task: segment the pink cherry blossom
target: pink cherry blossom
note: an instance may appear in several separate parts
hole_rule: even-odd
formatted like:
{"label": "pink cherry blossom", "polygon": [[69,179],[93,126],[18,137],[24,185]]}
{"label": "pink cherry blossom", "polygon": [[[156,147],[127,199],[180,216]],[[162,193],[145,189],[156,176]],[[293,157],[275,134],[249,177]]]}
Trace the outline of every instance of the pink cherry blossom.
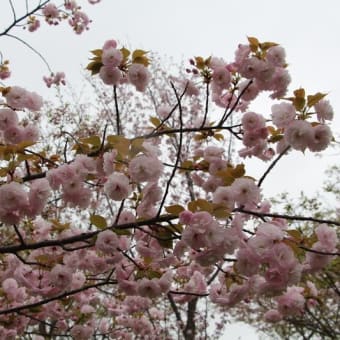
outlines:
{"label": "pink cherry blossom", "polygon": [[48,3],[43,7],[42,12],[43,16],[44,15],[46,20],[48,24],[53,25],[57,24],[60,19],[59,15],[59,11],[55,4],[53,3]]}
{"label": "pink cherry blossom", "polygon": [[161,295],[162,290],[158,279],[153,279],[149,280],[149,279],[144,278],[140,280],[139,279],[137,290],[139,295],[143,297],[155,298],[156,297],[160,295]]}
{"label": "pink cherry blossom", "polygon": [[94,329],[91,327],[84,325],[77,325],[73,326],[70,332],[70,333],[74,339],[85,340],[90,339],[92,336],[94,332]]}
{"label": "pink cherry blossom", "polygon": [[117,152],[116,150],[112,150],[112,151],[104,153],[103,158],[103,169],[105,174],[108,175],[112,174],[115,168],[115,160],[117,156]]}
{"label": "pink cherry blossom", "polygon": [[24,129],[22,126],[16,125],[12,125],[14,126],[11,126],[5,130],[3,136],[6,143],[13,144],[17,144],[23,141],[24,141]]}
{"label": "pink cherry blossom", "polygon": [[290,103],[286,103],[284,102],[279,104],[275,104],[271,107],[272,115],[272,120],[275,125],[279,128],[284,128],[288,126],[294,119],[296,115],[296,112],[294,106]]}
{"label": "pink cherry blossom", "polygon": [[318,152],[323,150],[327,148],[331,141],[333,137],[330,128],[326,125],[318,125],[314,127],[313,126],[312,131],[313,135],[309,141],[308,146],[309,149],[314,152]]}
{"label": "pink cherry blossom", "polygon": [[28,31],[31,32],[35,32],[40,26],[40,21],[33,16],[32,15],[29,19],[28,24]]}
{"label": "pink cherry blossom", "polygon": [[65,73],[63,72],[57,72],[56,74],[52,73],[51,74],[50,76],[44,76],[43,79],[48,88],[49,88],[53,85],[60,86],[60,85],[64,85],[66,84],[65,77]]}
{"label": "pink cherry blossom", "polygon": [[247,101],[251,101],[255,99],[258,95],[260,91],[260,90],[256,82],[254,82],[250,84],[250,81],[249,80],[245,80],[238,84],[238,92],[240,96],[242,93],[242,100]]}
{"label": "pink cherry blossom", "polygon": [[0,186],[0,220],[7,224],[14,224],[18,223],[23,215],[26,208],[28,204],[28,198],[27,193],[22,185],[16,182],[12,182],[8,184],[4,184]]}
{"label": "pink cherry blossom", "polygon": [[241,64],[240,65],[239,72],[240,72],[242,76],[248,79],[255,78],[259,73],[264,66],[264,61],[262,61],[256,57],[249,57],[251,58],[243,59]]}
{"label": "pink cherry blossom", "polygon": [[31,216],[36,216],[36,215],[41,213],[42,212],[49,197],[51,193],[51,188],[47,179],[43,178],[42,179],[38,179],[33,181],[30,187],[29,196],[28,194],[29,205],[28,209],[30,217]]}
{"label": "pink cherry blossom", "polygon": [[328,100],[323,99],[314,105],[315,112],[316,110],[318,120],[322,123],[324,123],[326,119],[327,120],[332,120],[334,115],[333,107],[331,105]]}
{"label": "pink cherry blossom", "polygon": [[139,155],[132,159],[129,165],[129,174],[132,180],[136,182],[142,182],[157,181],[163,170],[163,166],[161,162],[157,158],[144,155]]}
{"label": "pink cherry blossom", "polygon": [[9,106],[15,109],[21,110],[25,108],[30,109],[28,110],[36,111],[40,110],[43,104],[41,95],[40,97],[36,92],[30,92],[18,86],[14,86],[10,88],[10,91],[5,95],[6,99]]}
{"label": "pink cherry blossom", "polygon": [[245,248],[240,248],[237,253],[237,258],[236,267],[239,273],[243,275],[251,276],[257,273],[260,263],[260,257],[249,247],[243,247]]}
{"label": "pink cherry blossom", "polygon": [[72,281],[72,273],[71,269],[64,265],[58,264],[54,266],[50,273],[50,276],[51,284],[58,288],[62,289],[63,290],[67,290],[69,287]]}
{"label": "pink cherry blossom", "polygon": [[300,120],[295,120],[290,123],[286,129],[284,137],[287,143],[293,148],[297,150],[304,151],[307,147],[312,142],[314,133],[313,129],[310,123],[306,121]]}
{"label": "pink cherry blossom", "polygon": [[122,75],[120,70],[116,67],[109,65],[105,66],[105,65],[100,68],[99,76],[106,85],[118,85],[122,78]]}
{"label": "pink cherry blossom", "polygon": [[104,191],[108,196],[110,198],[116,201],[120,201],[126,198],[130,195],[131,191],[131,187],[129,184],[129,180],[124,174],[120,173],[114,173],[109,176],[109,177],[107,181],[104,185]]}
{"label": "pink cherry blossom", "polygon": [[143,92],[145,91],[150,79],[151,75],[147,68],[141,64],[138,64],[134,63],[129,67],[128,74],[128,78],[129,82],[135,86],[138,91]]}
{"label": "pink cherry blossom", "polygon": [[258,203],[260,200],[260,190],[256,185],[253,180],[252,180],[248,178],[237,178],[233,183],[231,187],[234,193],[235,201],[240,205],[250,205]]}
{"label": "pink cherry blossom", "polygon": [[72,26],[76,34],[80,34],[83,33],[84,30],[88,30],[89,28],[88,26],[91,22],[86,13],[80,10],[76,10],[78,11],[73,12],[73,14],[71,18],[70,18],[68,22],[69,22],[70,26]]}
{"label": "pink cherry blossom", "polygon": [[304,289],[300,287],[294,286],[290,286],[292,287],[288,287],[286,292],[277,299],[278,305],[278,310],[281,314],[285,316],[300,315],[302,312],[304,308],[305,300],[304,296],[302,294]]}
{"label": "pink cherry blossom", "polygon": [[112,231],[110,230],[106,230],[98,234],[95,246],[97,247],[95,248],[101,251],[105,254],[111,254],[116,251],[117,251],[118,243],[118,239],[117,235]]}
{"label": "pink cherry blossom", "polygon": [[286,58],[286,54],[284,48],[281,46],[274,46],[269,48],[266,54],[266,58],[269,62],[271,64],[275,66],[284,67],[286,63],[285,58]]}
{"label": "pink cherry blossom", "polygon": [[217,92],[222,92],[223,89],[227,89],[230,85],[231,77],[230,73],[226,68],[222,66],[223,67],[218,67],[213,70],[211,83],[212,87],[212,91]]}
{"label": "pink cherry blossom", "polygon": [[120,50],[112,47],[107,48],[103,49],[102,56],[102,62],[104,66],[108,66],[117,67],[119,66],[123,58],[123,56]]}
{"label": "pink cherry blossom", "polygon": [[232,211],[234,207],[235,203],[235,195],[233,189],[230,187],[223,187],[219,186],[213,194],[213,203],[220,204],[224,206],[229,210]]}
{"label": "pink cherry blossom", "polygon": [[39,131],[36,125],[32,124],[29,124],[23,128],[22,133],[22,140],[25,141],[35,143],[38,141],[39,137]]}
{"label": "pink cherry blossom", "polygon": [[9,128],[15,126],[17,126],[18,122],[18,116],[16,112],[10,109],[4,108],[6,109],[0,109],[0,130],[4,131]]}
{"label": "pink cherry blossom", "polygon": [[291,82],[291,78],[287,70],[288,69],[277,67],[273,76],[270,85],[269,90],[273,91],[273,93],[269,96],[273,99],[281,98],[282,97],[286,94],[288,86]]}
{"label": "pink cherry blossom", "polygon": [[104,43],[102,50],[103,48],[103,50],[111,48],[116,48],[117,46],[117,44],[116,40],[112,39],[108,40]]}
{"label": "pink cherry blossom", "polygon": [[265,127],[265,120],[263,116],[255,113],[253,112],[248,112],[244,114],[242,118],[242,126],[245,130],[250,131],[261,129]]}
{"label": "pink cherry blossom", "polygon": [[330,252],[336,249],[337,243],[338,243],[338,239],[337,234],[335,229],[325,224],[320,224],[315,230],[315,232],[319,241],[324,247],[329,249]]}
{"label": "pink cherry blossom", "polygon": [[283,239],[284,235],[284,233],[282,229],[275,225],[270,223],[261,223],[257,228],[256,235],[263,237],[271,241],[279,241]]}
{"label": "pink cherry blossom", "polygon": [[268,322],[275,323],[281,321],[283,317],[282,318],[282,314],[279,311],[275,309],[272,309],[268,311],[263,316],[265,321]]}
{"label": "pink cherry blossom", "polygon": [[203,156],[205,161],[211,162],[217,160],[219,160],[222,156],[224,152],[224,149],[219,147],[213,146],[209,146],[204,149],[204,151]]}

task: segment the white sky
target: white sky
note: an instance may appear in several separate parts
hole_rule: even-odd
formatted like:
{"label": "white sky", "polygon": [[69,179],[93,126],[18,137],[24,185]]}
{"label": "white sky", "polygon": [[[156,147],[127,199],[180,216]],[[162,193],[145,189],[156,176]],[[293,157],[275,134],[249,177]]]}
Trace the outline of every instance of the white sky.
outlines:
{"label": "white sky", "polygon": [[[34,34],[18,30],[20,36],[43,54],[55,71],[64,70],[71,84],[76,85],[81,82],[80,64],[87,65],[90,50],[101,47],[104,41],[110,38],[115,38],[122,44],[127,44],[134,48],[157,51],[161,54],[172,56],[178,61],[187,59],[196,55],[208,56],[212,54],[231,60],[238,43],[246,43],[246,36],[256,36],[261,41],[275,41],[285,47],[293,81],[290,90],[303,86],[311,95],[317,91],[329,92],[328,98],[332,103],[336,116],[340,108],[340,22],[339,18],[340,2],[335,0],[236,0],[232,1],[222,0],[146,0],[142,1],[122,0],[102,0],[101,4],[95,6],[87,5],[87,1],[77,0],[88,12],[93,21],[90,31],[78,37],[64,24],[56,28],[45,27]],[[273,171],[264,184],[268,195],[287,190],[295,194],[302,190],[312,193],[322,182],[323,172],[327,164],[337,163],[339,157],[334,150],[325,152],[327,156],[321,159],[309,153],[305,155],[295,152],[289,156]],[[19,85],[38,92],[47,93],[40,77],[49,74],[42,62],[24,46],[13,40],[0,38],[0,49],[11,62],[13,76],[8,85]],[[0,11],[0,31],[11,18],[6,0],[2,0]],[[256,177],[264,170],[260,162],[251,160],[252,165],[247,174]],[[228,339],[255,339],[254,335],[240,334],[238,329],[234,338],[229,332]],[[340,119],[336,118],[332,125],[335,132],[340,133]],[[269,113],[270,107],[263,107],[264,113]],[[16,4],[20,0],[13,0]]]}

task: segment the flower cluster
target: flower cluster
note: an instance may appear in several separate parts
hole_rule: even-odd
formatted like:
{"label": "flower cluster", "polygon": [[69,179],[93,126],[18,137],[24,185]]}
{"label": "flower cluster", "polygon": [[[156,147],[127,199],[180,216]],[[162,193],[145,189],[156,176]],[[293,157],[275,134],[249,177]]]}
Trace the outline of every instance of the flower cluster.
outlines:
{"label": "flower cluster", "polygon": [[150,80],[151,75],[147,68],[149,61],[146,56],[146,52],[142,50],[135,50],[132,54],[132,59],[129,60],[130,51],[125,48],[118,49],[116,41],[112,39],[105,42],[102,49],[91,51],[95,56],[87,67],[93,74],[99,73],[99,76],[105,85],[112,85],[116,86],[127,82],[133,85],[138,90],[136,91],[144,92]]}

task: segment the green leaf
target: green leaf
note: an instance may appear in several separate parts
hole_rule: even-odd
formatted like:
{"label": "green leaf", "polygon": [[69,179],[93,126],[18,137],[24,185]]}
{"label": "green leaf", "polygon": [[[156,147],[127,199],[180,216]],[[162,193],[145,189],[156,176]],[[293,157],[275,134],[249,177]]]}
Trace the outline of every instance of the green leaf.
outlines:
{"label": "green leaf", "polygon": [[230,216],[230,211],[227,210],[225,206],[218,204],[212,204],[213,208],[212,215],[216,217],[218,219],[225,219]]}
{"label": "green leaf", "polygon": [[87,144],[89,144],[95,146],[99,146],[101,145],[101,141],[99,136],[93,135],[95,136],[91,136],[84,138],[80,139],[81,142]]}
{"label": "green leaf", "polygon": [[328,94],[321,93],[319,92],[313,95],[308,95],[307,98],[307,105],[310,107],[316,104]]}
{"label": "green leaf", "polygon": [[26,148],[35,144],[36,144],[36,142],[28,141],[23,141],[15,145],[15,151],[18,152],[22,151]]}
{"label": "green leaf", "polygon": [[129,229],[123,228],[125,229],[117,228],[112,228],[112,231],[116,233],[116,234],[121,236],[122,235],[129,236],[131,235],[131,231]]}
{"label": "green leaf", "polygon": [[203,70],[205,68],[206,64],[204,58],[203,58],[199,56],[197,56],[196,58],[195,56],[196,67],[201,70]]}
{"label": "green leaf", "polygon": [[235,178],[239,178],[245,175],[245,171],[244,164],[238,164],[236,167],[231,169],[230,171],[231,175]]}
{"label": "green leaf", "polygon": [[42,311],[42,307],[40,306],[33,306],[35,307],[31,307],[27,310],[31,313],[40,313]]}
{"label": "green leaf", "polygon": [[96,50],[91,50],[91,53],[95,55],[97,57],[101,58],[102,56],[102,51],[103,53],[102,49],[94,49]]}
{"label": "green leaf", "polygon": [[247,37],[248,41],[250,45],[259,46],[259,44],[260,44],[258,39],[255,37]]}
{"label": "green leaf", "polygon": [[251,51],[255,53],[258,49],[260,44],[257,38],[253,37],[247,37]]}
{"label": "green leaf", "polygon": [[224,140],[224,138],[223,134],[219,133],[215,133],[213,136],[213,138],[214,138],[219,141]]}
{"label": "green leaf", "polygon": [[299,88],[299,89],[294,90],[294,93],[293,91],[295,98],[305,98],[305,90],[303,88]]}
{"label": "green leaf", "polygon": [[134,59],[133,58],[133,63],[141,64],[145,66],[146,67],[150,64],[149,59],[145,56],[141,57],[138,57]]}
{"label": "green leaf", "polygon": [[213,211],[213,205],[206,200],[202,199],[198,199],[188,203],[188,209],[192,212],[202,211],[206,211],[210,213]]}
{"label": "green leaf", "polygon": [[130,144],[130,140],[122,136],[116,135],[109,135],[111,136],[107,136],[107,140],[110,145],[118,151],[119,155],[123,158],[125,158],[127,154],[128,156]]}
{"label": "green leaf", "polygon": [[181,213],[181,212],[185,210],[181,205],[170,205],[172,206],[165,207],[165,209],[169,214],[173,214],[177,215]]}
{"label": "green leaf", "polygon": [[153,116],[149,118],[150,122],[156,127],[158,127],[161,123],[160,119],[154,116]]}
{"label": "green leaf", "polygon": [[303,237],[300,231],[295,229],[293,230],[288,230],[286,231],[295,241],[300,242],[303,238]]}
{"label": "green leaf", "polygon": [[157,240],[160,245],[164,248],[171,249],[173,248],[173,241],[172,236],[173,236],[170,230],[164,229],[160,229],[157,233]]}
{"label": "green leaf", "polygon": [[123,56],[124,61],[125,60],[129,57],[130,53],[130,52],[127,48],[123,47],[120,49],[120,50]]}
{"label": "green leaf", "polygon": [[53,230],[55,230],[59,232],[61,232],[65,230],[68,230],[70,227],[70,223],[61,223],[59,220],[55,219],[51,219],[50,221],[53,225]]}
{"label": "green leaf", "polygon": [[183,169],[180,169],[180,172],[190,171],[194,169],[193,166],[193,161],[189,160],[186,160],[182,162],[180,166]]}
{"label": "green leaf", "polygon": [[145,151],[144,146],[143,148],[144,139],[142,138],[135,138],[137,139],[133,139],[130,144],[130,157],[134,157],[139,153]]}
{"label": "green leaf", "polygon": [[101,61],[96,60],[91,62],[86,66],[86,69],[90,71],[92,76],[99,73],[100,69],[103,65]]}
{"label": "green leaf", "polygon": [[221,178],[222,178],[224,187],[225,186],[229,186],[234,182],[235,178],[232,172],[232,168],[228,167],[226,168],[221,170],[216,173],[217,176]]}
{"label": "green leaf", "polygon": [[278,44],[274,42],[264,42],[259,44],[260,48],[264,51],[266,51],[270,48],[276,46],[278,46]]}
{"label": "green leaf", "polygon": [[149,60],[146,56],[146,54],[149,52],[140,49],[136,49],[138,50],[133,51],[132,56],[132,62],[135,63],[141,64],[145,66],[146,68],[149,64]]}
{"label": "green leaf", "polygon": [[145,54],[149,53],[148,52],[140,49],[138,49],[134,51],[133,50],[132,57],[133,60],[137,58],[145,56]]}
{"label": "green leaf", "polygon": [[305,94],[305,90],[302,88],[301,88],[294,91],[293,105],[294,105],[296,110],[298,111],[302,111],[303,110],[306,103]]}
{"label": "green leaf", "polygon": [[95,225],[97,228],[102,229],[103,229],[107,227],[107,223],[104,217],[103,217],[99,215],[92,215],[91,214],[90,219],[91,224]]}

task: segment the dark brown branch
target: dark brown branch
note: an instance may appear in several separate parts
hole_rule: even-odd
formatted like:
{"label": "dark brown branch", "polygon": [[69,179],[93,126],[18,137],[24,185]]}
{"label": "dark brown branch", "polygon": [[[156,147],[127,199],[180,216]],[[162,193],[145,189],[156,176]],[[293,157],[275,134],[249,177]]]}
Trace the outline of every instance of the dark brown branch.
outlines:
{"label": "dark brown branch", "polygon": [[[38,302],[28,304],[15,307],[3,310],[0,310],[0,315],[2,315],[12,313],[17,313],[23,310],[28,309],[35,308],[46,304],[53,301],[60,300],[64,298],[78,293],[84,291],[88,289],[95,288],[101,286],[109,284],[106,280],[105,282],[100,282],[95,284],[89,285],[84,286],[80,288],[74,290],[68,291],[53,297],[38,301]],[[116,285],[116,282],[112,282],[115,283]]]}
{"label": "dark brown branch", "polygon": [[198,297],[206,297],[210,295],[207,293],[195,293],[189,292],[175,291],[171,290],[170,292],[169,290],[169,293],[177,295],[188,295]]}
{"label": "dark brown branch", "polygon": [[185,340],[193,340],[195,339],[196,331],[196,327],[195,316],[198,298],[196,298],[188,302],[187,319],[187,321],[186,326],[184,330],[184,334]]}
{"label": "dark brown branch", "polygon": [[266,217],[277,218],[281,218],[294,221],[294,220],[299,221],[308,221],[322,224],[323,223],[333,225],[340,226],[340,222],[335,221],[331,220],[320,219],[311,217],[299,216],[275,213],[264,213],[253,211],[246,210],[242,208],[238,208],[234,209],[234,212],[239,212],[255,216],[261,218]]}
{"label": "dark brown branch", "polygon": [[233,131],[233,127],[229,126],[207,126],[205,127],[192,128],[174,129],[169,129],[161,131],[149,133],[149,134],[138,136],[133,138],[132,140],[140,138],[142,138],[146,139],[158,137],[164,135],[170,135],[176,133],[200,132],[202,132],[206,131],[207,132],[217,130],[227,130],[234,135],[237,139],[241,140],[242,139],[238,134]]}
{"label": "dark brown branch", "polygon": [[175,164],[171,174],[167,182],[165,192],[163,196],[158,210],[157,217],[160,216],[162,209],[167,197],[171,183],[176,173],[178,164],[179,164],[181,152],[182,150],[183,134],[182,130],[183,130],[182,110],[181,101],[186,91],[186,87],[184,90],[180,96],[179,96],[175,87],[173,83],[171,83],[172,88],[175,94],[178,105],[179,111],[180,132],[179,143],[176,158]]}
{"label": "dark brown branch", "polygon": [[18,24],[25,19],[32,15],[39,10],[51,0],[46,0],[45,2],[41,3],[29,12],[26,13],[26,14],[19,18],[16,18],[16,15],[15,10],[11,2],[10,2],[13,15],[14,19],[13,23],[9,26],[2,32],[1,31],[0,36],[8,36],[8,32]]}
{"label": "dark brown branch", "polygon": [[114,96],[114,100],[116,115],[116,121],[117,131],[117,135],[119,135],[123,134],[120,122],[120,114],[118,104],[117,87],[116,85],[113,86]]}
{"label": "dark brown branch", "polygon": [[206,94],[205,109],[204,116],[201,126],[201,128],[204,127],[205,123],[206,123],[209,107],[209,82],[207,82],[206,85]]}
{"label": "dark brown branch", "polygon": [[119,225],[114,224],[109,227],[102,230],[98,230],[91,232],[84,233],[70,237],[58,240],[47,240],[39,242],[22,245],[12,245],[0,247],[0,254],[10,253],[14,253],[19,251],[36,249],[54,246],[58,246],[63,247],[67,244],[72,244],[78,242],[84,242],[92,238],[97,235],[104,230],[117,228],[122,229],[131,229],[142,226],[147,225],[151,225],[157,223],[165,222],[179,218],[177,215],[164,215],[157,218],[152,218],[147,220],[139,221],[132,223],[123,224]]}
{"label": "dark brown branch", "polygon": [[[247,90],[249,86],[253,83],[253,80],[250,80],[249,82],[241,92],[238,96],[234,104],[230,109],[230,111],[226,114],[224,114],[218,126],[222,127],[222,126],[227,120],[234,111],[237,106],[239,103],[243,95]],[[229,104],[228,105],[229,107]]]}
{"label": "dark brown branch", "polygon": [[277,163],[286,153],[290,148],[290,146],[288,146],[288,147],[284,149],[282,153],[280,153],[277,157],[270,165],[260,179],[257,185],[258,187],[262,187],[261,186],[263,182],[266,177],[274,167]]}

